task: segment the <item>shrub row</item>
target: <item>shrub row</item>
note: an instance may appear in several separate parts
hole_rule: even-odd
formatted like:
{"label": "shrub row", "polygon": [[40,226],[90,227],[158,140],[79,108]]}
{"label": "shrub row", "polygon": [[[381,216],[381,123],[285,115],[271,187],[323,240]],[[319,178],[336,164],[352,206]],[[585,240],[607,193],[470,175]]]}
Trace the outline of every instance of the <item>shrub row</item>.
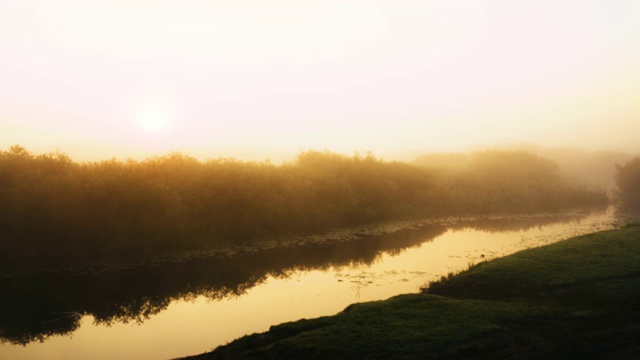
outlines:
{"label": "shrub row", "polygon": [[240,242],[246,243],[265,237],[316,232],[326,229],[394,219],[475,213],[552,211],[578,206],[601,204],[607,201],[604,192],[591,191],[563,179],[554,163],[526,153],[500,152],[479,153],[461,170],[451,171],[383,161],[370,154],[347,156],[324,151],[303,151],[293,161],[279,165],[223,159],[202,161],[177,153],[140,161],[109,161],[78,163],[61,153],[34,154],[17,145],[0,152],[0,262],[5,264],[20,263],[54,264],[101,259],[139,258],[154,253],[201,248]]}

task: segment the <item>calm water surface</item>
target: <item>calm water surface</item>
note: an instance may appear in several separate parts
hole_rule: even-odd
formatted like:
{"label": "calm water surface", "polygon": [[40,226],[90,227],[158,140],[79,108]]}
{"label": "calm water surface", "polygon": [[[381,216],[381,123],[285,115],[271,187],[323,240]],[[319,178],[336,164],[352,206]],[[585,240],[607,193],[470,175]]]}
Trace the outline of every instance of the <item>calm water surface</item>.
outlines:
{"label": "calm water surface", "polygon": [[272,325],[288,321],[334,314],[355,302],[385,299],[401,293],[417,292],[420,286],[446,273],[463,269],[472,263],[509,254],[522,249],[548,244],[577,235],[618,227],[626,222],[610,209],[605,211],[577,212],[558,215],[508,216],[439,219],[430,221],[392,223],[294,240],[286,246],[266,244],[260,248],[239,248],[220,255],[180,262],[93,274],[75,275],[54,274],[36,278],[2,279],[3,298],[0,302],[0,359],[165,359],[201,353],[246,334],[265,331]]}

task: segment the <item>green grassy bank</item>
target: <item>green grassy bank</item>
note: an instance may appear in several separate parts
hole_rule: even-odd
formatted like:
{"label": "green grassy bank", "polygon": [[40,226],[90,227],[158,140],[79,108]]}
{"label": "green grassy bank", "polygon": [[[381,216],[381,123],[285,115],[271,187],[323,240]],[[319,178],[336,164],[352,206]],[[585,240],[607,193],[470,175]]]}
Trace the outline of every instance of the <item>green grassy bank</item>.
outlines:
{"label": "green grassy bank", "polygon": [[510,256],[479,264],[462,273],[444,278],[434,283],[423,293],[402,295],[383,301],[354,304],[337,315],[293,322],[274,326],[266,333],[245,336],[210,353],[193,357],[189,359],[389,359],[431,359],[488,358],[529,359],[538,358],[621,359],[640,358],[640,224],[619,229],[581,236],[547,246],[519,252]]}

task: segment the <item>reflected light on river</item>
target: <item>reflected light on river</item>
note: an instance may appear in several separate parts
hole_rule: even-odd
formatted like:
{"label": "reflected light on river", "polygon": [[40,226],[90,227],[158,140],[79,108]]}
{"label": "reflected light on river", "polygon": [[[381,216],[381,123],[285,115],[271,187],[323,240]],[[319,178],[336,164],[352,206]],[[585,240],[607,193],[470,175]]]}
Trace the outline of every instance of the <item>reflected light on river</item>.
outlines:
{"label": "reflected light on river", "polygon": [[490,232],[471,227],[449,227],[445,232],[429,241],[398,251],[384,251],[370,264],[357,263],[341,266],[330,265],[323,269],[287,271],[285,276],[268,275],[266,280],[247,290],[245,294],[213,301],[203,296],[196,296],[190,300],[173,301],[167,308],[140,324],[115,322],[110,325],[95,325],[92,316],[86,315],[81,319],[79,328],[70,335],[57,335],[45,338],[44,342],[32,341],[25,346],[6,343],[0,344],[0,359],[166,359],[201,353],[250,333],[266,331],[272,325],[284,322],[335,314],[354,302],[379,300],[403,293],[417,292],[422,285],[442,275],[464,269],[472,263],[506,255],[522,249],[543,245],[577,235],[615,227],[615,218],[611,209],[606,212],[597,213],[569,222],[548,223],[525,230]]}

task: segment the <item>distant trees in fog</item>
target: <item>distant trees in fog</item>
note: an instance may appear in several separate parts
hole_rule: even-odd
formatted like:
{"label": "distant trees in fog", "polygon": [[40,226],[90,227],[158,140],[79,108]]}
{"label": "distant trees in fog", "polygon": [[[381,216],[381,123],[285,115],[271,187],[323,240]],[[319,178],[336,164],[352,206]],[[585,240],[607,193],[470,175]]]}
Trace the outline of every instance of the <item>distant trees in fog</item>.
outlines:
{"label": "distant trees in fog", "polygon": [[628,210],[640,210],[640,157],[636,157],[623,165],[617,165],[616,168],[617,172],[615,178],[618,189],[617,198],[621,207]]}
{"label": "distant trees in fog", "polygon": [[603,192],[589,190],[564,179],[554,163],[526,153],[501,151],[477,153],[453,167],[417,166],[399,162],[385,162],[370,154],[347,156],[324,151],[309,151],[301,153],[291,162],[280,165],[224,159],[200,161],[177,152],[141,161],[109,161],[77,163],[61,152],[36,155],[19,146],[15,146],[0,152],[0,266],[12,263],[61,263],[107,259],[140,258],[150,254],[208,247],[227,243],[250,242],[265,237],[316,232],[327,229],[394,219],[478,213],[555,211],[572,207],[607,203]]}
{"label": "distant trees in fog", "polygon": [[443,186],[444,190],[451,202],[449,211],[456,213],[470,213],[551,211],[606,202],[603,191],[588,190],[586,186],[565,177],[555,162],[523,151],[499,150],[491,150],[465,154],[428,154],[417,158],[412,164],[433,172]]}

